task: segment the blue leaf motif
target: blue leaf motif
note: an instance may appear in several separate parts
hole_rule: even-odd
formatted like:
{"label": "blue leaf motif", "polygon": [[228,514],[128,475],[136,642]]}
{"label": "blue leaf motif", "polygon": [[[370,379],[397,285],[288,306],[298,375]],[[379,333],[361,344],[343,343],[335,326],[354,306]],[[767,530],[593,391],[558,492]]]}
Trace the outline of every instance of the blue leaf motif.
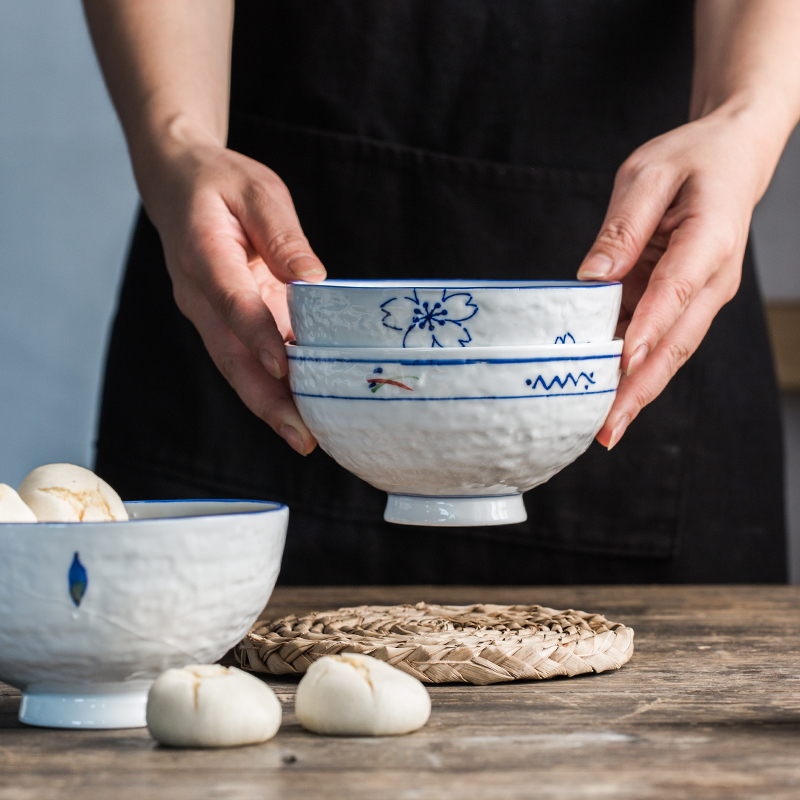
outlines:
{"label": "blue leaf motif", "polygon": [[75,606],[79,606],[84,595],[88,584],[88,576],[85,568],[80,561],[78,552],[75,552],[73,560],[68,573],[69,592]]}
{"label": "blue leaf motif", "polygon": [[382,322],[384,326],[393,330],[404,332],[402,343],[402,347],[445,347],[464,346],[472,340],[471,335],[463,323],[472,318],[479,310],[477,305],[472,301],[472,295],[466,292],[453,292],[449,294],[445,288],[440,295],[438,291],[421,291],[414,289],[410,296],[395,298],[385,301],[380,307],[384,315]]}

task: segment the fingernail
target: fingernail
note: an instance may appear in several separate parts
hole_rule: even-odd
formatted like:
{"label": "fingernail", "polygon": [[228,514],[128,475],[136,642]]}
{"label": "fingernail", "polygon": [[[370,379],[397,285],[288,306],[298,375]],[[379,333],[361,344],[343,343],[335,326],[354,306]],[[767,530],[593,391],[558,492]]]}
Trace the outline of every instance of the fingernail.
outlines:
{"label": "fingernail", "polygon": [[325,276],[327,271],[320,265],[318,261],[307,256],[299,256],[289,262],[287,266],[291,272],[300,278],[307,278]]}
{"label": "fingernail", "polygon": [[610,451],[619,441],[622,437],[630,421],[629,416],[625,413],[617,422],[612,430],[611,437],[607,449]]}
{"label": "fingernail", "polygon": [[281,369],[277,360],[268,350],[261,350],[260,355],[260,360],[265,368],[274,378],[279,379],[282,377]]}
{"label": "fingernail", "polygon": [[295,451],[304,456],[307,454],[303,439],[299,432],[293,427],[287,424],[283,424],[280,428],[279,432],[281,436]]}
{"label": "fingernail", "polygon": [[648,354],[648,346],[643,344],[636,348],[633,354],[629,360],[626,374],[629,376],[633,374],[641,366]]}
{"label": "fingernail", "polygon": [[306,271],[302,271],[293,269],[291,270],[294,274],[303,279],[315,277],[322,277],[326,275],[325,270],[320,268],[314,268]]}
{"label": "fingernail", "polygon": [[579,269],[578,274],[578,279],[602,279],[608,276],[613,266],[613,260],[604,254],[597,253],[588,258]]}

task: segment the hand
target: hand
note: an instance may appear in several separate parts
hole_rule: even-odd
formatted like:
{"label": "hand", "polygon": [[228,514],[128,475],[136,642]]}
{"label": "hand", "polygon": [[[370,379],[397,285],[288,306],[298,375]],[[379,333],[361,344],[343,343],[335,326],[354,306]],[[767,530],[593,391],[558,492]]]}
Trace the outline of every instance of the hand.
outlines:
{"label": "hand", "polygon": [[148,180],[139,182],[149,188],[144,194],[147,211],[160,233],[178,307],[195,326],[215,364],[247,406],[304,456],[312,451],[317,443],[299,415],[286,380],[288,366],[284,343],[292,337],[284,283],[295,279],[322,280],[326,272],[303,234],[288,189],[276,174],[260,163],[215,144],[193,144],[162,160]]}
{"label": "hand", "polygon": [[621,366],[623,374],[615,401],[597,439],[611,450],[643,407],[656,398],[698,346],[720,308],[733,297],[738,289],[752,211],[765,188],[775,164],[760,163],[755,122],[748,115],[719,111],[685,125],[646,143],[634,152],[619,169],[603,228],[577,273],[580,279],[621,280],[624,288],[617,336],[624,336]]}

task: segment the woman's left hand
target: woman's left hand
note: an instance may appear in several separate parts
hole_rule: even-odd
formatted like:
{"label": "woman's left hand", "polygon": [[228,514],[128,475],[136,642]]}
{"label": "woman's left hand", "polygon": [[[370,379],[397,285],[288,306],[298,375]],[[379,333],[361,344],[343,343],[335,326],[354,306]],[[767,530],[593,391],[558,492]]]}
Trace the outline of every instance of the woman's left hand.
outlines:
{"label": "woman's left hand", "polygon": [[759,154],[759,120],[750,111],[721,109],[649,141],[634,152],[619,168],[603,228],[577,273],[580,279],[622,280],[623,288],[622,306],[617,334],[624,337],[621,367],[623,374],[614,404],[596,439],[611,450],[643,407],[655,399],[699,345],[719,309],[737,293],[753,208],[765,189],[775,164]]}

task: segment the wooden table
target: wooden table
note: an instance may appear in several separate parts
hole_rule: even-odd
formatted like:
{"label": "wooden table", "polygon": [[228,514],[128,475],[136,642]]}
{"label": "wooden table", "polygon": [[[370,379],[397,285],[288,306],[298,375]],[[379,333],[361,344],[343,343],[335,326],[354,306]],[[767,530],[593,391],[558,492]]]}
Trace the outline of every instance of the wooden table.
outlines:
{"label": "wooden table", "polygon": [[430,687],[434,710],[424,729],[405,737],[335,739],[304,733],[292,712],[296,679],[269,679],[284,706],[284,722],[276,738],[262,745],[219,751],[171,750],[157,746],[144,729],[120,731],[64,731],[24,727],[16,721],[20,693],[0,683],[0,800],[201,799],[230,800],[404,798],[648,798],[800,798],[800,587],[698,587],[513,588],[381,587],[375,588],[277,589],[266,612],[268,616],[361,603],[436,602],[536,603],[601,612],[636,629],[636,650],[629,664],[617,672],[567,679],[477,687],[454,685]]}

